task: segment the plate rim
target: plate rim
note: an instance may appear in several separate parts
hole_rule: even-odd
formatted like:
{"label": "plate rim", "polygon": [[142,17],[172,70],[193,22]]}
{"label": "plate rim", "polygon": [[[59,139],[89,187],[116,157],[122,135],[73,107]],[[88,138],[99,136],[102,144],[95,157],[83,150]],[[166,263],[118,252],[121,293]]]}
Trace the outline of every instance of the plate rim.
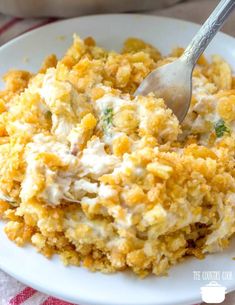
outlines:
{"label": "plate rim", "polygon": [[[2,45],[0,47],[0,52],[7,47],[22,39],[32,35],[45,28],[54,27],[58,24],[66,23],[70,23],[72,21],[83,19],[104,18],[108,16],[118,17],[122,17],[124,16],[132,18],[133,17],[146,17],[149,19],[157,19],[168,20],[169,22],[173,20],[173,21],[181,23],[185,25],[191,25],[195,26],[199,29],[202,25],[202,24],[181,19],[172,17],[168,17],[148,14],[128,13],[110,13],[108,14],[94,14],[81,16],[59,20],[54,21],[50,23],[40,26],[39,27],[29,31],[23,33],[18,36],[14,37]],[[225,37],[235,41],[235,37],[232,36],[220,30],[217,34],[219,33],[223,35]]]}
{"label": "plate rim", "polygon": [[[11,47],[20,40],[30,38],[30,36],[34,36],[38,32],[46,28],[56,28],[58,24],[69,24],[72,20],[72,22],[83,19],[103,18],[111,16],[114,17],[132,17],[144,17],[150,19],[154,19],[163,20],[171,22],[174,21],[186,26],[195,26],[199,29],[201,25],[197,23],[179,19],[175,18],[154,15],[142,14],[137,14],[135,13],[131,14],[120,13],[116,14],[95,14],[76,17],[56,21],[42,26],[20,35],[12,39],[4,44],[0,47],[0,52],[6,48]],[[81,305],[98,305],[96,304],[104,305],[119,305],[119,303],[116,303],[115,300],[111,300],[109,303],[100,304],[99,301],[84,299],[80,297],[77,297],[76,300],[67,296],[55,293],[44,287],[33,282],[25,278],[20,275],[13,272],[5,266],[4,267],[0,260],[0,269],[7,273],[16,279],[25,284],[39,291],[64,300],[68,302],[81,303]],[[185,300],[185,302],[180,300],[173,305],[187,305],[193,303],[201,302],[201,299],[199,299],[194,296],[191,297],[193,298]],[[235,38],[227,34],[220,31],[219,33],[223,35],[227,39],[232,40],[235,44]],[[235,290],[235,284],[234,287],[227,289],[228,292]],[[154,305],[155,303],[151,302],[149,303],[147,302],[143,305]],[[130,302],[127,302],[126,305],[134,305]],[[1,229],[0,234],[4,234]],[[164,304],[172,304],[168,302]],[[0,221],[2,224],[3,222],[1,219]]]}

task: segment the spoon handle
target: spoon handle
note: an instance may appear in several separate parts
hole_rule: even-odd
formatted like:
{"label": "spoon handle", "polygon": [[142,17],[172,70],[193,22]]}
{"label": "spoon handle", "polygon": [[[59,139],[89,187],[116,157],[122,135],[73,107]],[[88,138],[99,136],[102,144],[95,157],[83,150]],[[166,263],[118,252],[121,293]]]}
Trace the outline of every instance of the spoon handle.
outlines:
{"label": "spoon handle", "polygon": [[184,60],[193,67],[194,67],[198,59],[215,35],[219,30],[235,6],[235,0],[221,0],[220,2],[200,29],[186,49],[182,56],[182,60]]}

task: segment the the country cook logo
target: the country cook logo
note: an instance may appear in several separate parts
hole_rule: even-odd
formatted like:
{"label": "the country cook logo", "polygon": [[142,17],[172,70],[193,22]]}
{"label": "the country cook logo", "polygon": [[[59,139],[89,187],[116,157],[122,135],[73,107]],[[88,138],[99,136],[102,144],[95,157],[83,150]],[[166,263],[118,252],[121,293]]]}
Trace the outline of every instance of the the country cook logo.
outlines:
{"label": "the country cook logo", "polygon": [[220,281],[228,281],[233,279],[232,272],[230,271],[193,271],[193,276],[194,280],[201,281],[209,281],[209,283],[205,285],[200,288],[201,292],[202,301],[206,303],[222,303],[225,299],[226,287],[225,287],[217,282]]}

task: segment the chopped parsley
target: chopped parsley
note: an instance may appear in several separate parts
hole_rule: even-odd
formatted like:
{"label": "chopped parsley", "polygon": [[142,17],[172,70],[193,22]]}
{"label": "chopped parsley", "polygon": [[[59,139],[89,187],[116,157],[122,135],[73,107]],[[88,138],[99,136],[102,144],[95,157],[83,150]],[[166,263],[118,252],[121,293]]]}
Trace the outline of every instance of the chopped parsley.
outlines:
{"label": "chopped parsley", "polygon": [[108,131],[106,130],[112,125],[113,115],[113,108],[106,108],[103,113],[102,120],[103,121],[103,125],[102,127],[104,131]]}
{"label": "chopped parsley", "polygon": [[214,127],[215,129],[216,136],[219,138],[223,136],[225,134],[223,133],[228,133],[228,134],[230,133],[230,129],[227,127],[223,119],[221,119],[217,121]]}

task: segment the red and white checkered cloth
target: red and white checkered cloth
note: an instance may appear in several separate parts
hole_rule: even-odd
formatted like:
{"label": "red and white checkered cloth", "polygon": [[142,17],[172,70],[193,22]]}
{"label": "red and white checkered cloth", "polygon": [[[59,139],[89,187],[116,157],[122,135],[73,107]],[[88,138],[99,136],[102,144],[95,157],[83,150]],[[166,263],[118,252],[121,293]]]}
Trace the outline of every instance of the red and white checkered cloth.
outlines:
{"label": "red and white checkered cloth", "polygon": [[0,270],[0,305],[75,305],[67,302],[62,301],[39,292],[32,288],[26,286],[11,277]]}
{"label": "red and white checkered cloth", "polygon": [[[44,294],[24,285],[11,277],[0,270],[0,305],[74,305],[64,301],[62,301]],[[33,29],[57,20],[56,18],[38,19],[25,19],[6,16],[0,14],[0,46],[13,38]],[[195,3],[182,4],[175,7],[156,12],[152,12],[149,14],[155,14],[165,16],[169,16],[191,20],[199,23],[203,21],[208,14],[212,7],[214,7],[217,0],[201,0],[201,4],[205,6],[203,10],[200,9],[200,14],[196,14],[199,10],[199,1],[195,1]],[[225,28],[227,32],[235,36],[235,18],[232,18]],[[235,293],[227,295],[224,305],[235,305]],[[195,10],[194,5],[198,6]]]}
{"label": "red and white checkered cloth", "polygon": [[0,14],[0,45],[1,45],[14,38],[26,32],[34,29],[57,20],[56,18],[38,19],[27,19],[17,18],[7,16]]}

